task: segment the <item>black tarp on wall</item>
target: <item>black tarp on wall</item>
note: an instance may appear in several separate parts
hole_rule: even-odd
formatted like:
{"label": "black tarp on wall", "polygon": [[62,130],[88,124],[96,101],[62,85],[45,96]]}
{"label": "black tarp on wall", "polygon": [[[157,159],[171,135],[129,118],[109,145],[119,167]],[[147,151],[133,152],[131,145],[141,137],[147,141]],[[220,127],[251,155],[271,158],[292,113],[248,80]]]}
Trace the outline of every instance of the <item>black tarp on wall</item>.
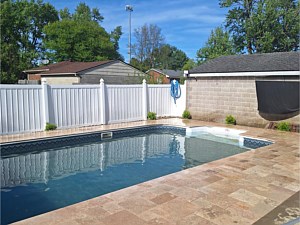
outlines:
{"label": "black tarp on wall", "polygon": [[256,88],[258,104],[258,110],[260,115],[265,119],[272,121],[281,120],[290,118],[299,114],[299,81],[256,81]]}

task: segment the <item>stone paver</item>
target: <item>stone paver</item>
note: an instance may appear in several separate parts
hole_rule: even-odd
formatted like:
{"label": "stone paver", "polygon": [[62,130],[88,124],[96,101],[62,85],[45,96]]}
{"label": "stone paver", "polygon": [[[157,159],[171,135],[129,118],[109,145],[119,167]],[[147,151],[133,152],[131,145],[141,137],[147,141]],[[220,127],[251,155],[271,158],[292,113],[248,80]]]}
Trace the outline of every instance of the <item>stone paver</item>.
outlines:
{"label": "stone paver", "polygon": [[[299,179],[299,155],[299,134],[239,126],[227,126],[231,128],[246,130],[245,136],[275,141],[272,145],[249,151],[192,168],[149,181],[73,205],[15,223],[16,224],[97,224],[101,225],[126,224],[166,224],[210,224],[214,225],[247,224],[252,224],[266,215],[300,190]],[[139,122],[86,128],[53,132],[51,133],[41,132],[35,136],[35,134],[28,134],[17,137],[7,136],[1,137],[0,142],[14,141],[48,136],[65,135],[83,132],[90,132],[100,130],[137,126],[148,124],[166,124],[183,126],[226,126],[226,125],[193,120],[165,119],[152,122]]]}

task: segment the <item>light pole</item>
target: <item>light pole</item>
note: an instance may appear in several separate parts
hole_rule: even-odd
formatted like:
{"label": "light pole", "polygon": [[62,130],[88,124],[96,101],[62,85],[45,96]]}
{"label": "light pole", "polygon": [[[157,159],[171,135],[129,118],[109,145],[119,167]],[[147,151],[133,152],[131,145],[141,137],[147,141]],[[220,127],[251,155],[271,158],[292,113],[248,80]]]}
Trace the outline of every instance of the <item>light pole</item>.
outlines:
{"label": "light pole", "polygon": [[128,44],[129,42],[128,46],[129,44],[129,53],[128,51],[129,57],[129,64],[131,60],[131,12],[133,11],[133,7],[130,5],[126,5],[125,8],[125,10],[129,12],[129,39]]}

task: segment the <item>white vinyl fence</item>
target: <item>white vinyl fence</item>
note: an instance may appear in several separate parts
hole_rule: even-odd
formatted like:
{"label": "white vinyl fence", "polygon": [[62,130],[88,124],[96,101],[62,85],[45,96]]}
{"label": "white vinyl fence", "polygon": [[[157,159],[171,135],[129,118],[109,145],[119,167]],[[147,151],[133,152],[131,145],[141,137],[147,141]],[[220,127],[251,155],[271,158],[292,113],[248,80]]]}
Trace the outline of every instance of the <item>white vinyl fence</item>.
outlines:
{"label": "white vinyl fence", "polygon": [[1,134],[18,133],[22,132],[35,131],[43,130],[45,126],[44,111],[42,95],[42,89],[40,85],[1,85],[0,92],[0,104],[1,108],[0,111],[1,123],[0,130]]}
{"label": "white vinyl fence", "polygon": [[107,99],[106,103],[108,110],[108,114],[107,118],[109,123],[114,123],[128,121],[132,121],[143,120],[143,98],[142,94],[143,88],[141,85],[107,85]]}
{"label": "white vinyl fence", "polygon": [[54,85],[48,88],[49,92],[48,104],[49,116],[49,121],[55,124],[59,127],[70,127],[84,125],[91,125],[100,124],[99,97],[99,85]]}
{"label": "white vinyl fence", "polygon": [[140,85],[105,85],[102,79],[99,85],[47,85],[44,80],[41,85],[0,85],[0,115],[1,121],[0,130],[1,134],[9,134],[26,132],[41,131],[45,129],[46,122],[55,124],[60,128],[74,127],[125,122],[143,120],[147,120],[147,113],[151,111],[156,113],[158,117],[163,116],[171,116],[176,117],[181,116],[186,106],[186,85],[181,85],[181,96],[175,103],[170,93],[170,85],[147,85],[145,81]]}

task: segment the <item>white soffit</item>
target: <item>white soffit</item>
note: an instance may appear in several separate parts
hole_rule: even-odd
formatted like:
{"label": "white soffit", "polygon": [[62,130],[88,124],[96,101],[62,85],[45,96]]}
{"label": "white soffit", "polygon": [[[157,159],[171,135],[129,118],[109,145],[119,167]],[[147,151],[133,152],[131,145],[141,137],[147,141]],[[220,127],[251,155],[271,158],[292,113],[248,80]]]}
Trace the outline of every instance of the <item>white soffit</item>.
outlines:
{"label": "white soffit", "polygon": [[300,76],[300,71],[273,71],[271,72],[239,72],[221,73],[198,73],[188,74],[188,77],[230,77],[247,76],[251,76],[255,77],[266,76]]}

